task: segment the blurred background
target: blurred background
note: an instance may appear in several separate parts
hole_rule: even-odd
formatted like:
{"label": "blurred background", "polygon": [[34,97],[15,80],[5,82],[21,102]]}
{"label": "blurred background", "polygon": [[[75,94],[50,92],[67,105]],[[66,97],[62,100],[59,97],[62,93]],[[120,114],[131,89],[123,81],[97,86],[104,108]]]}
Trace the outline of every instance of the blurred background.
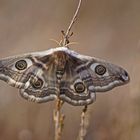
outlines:
{"label": "blurred background", "polygon": [[[140,70],[140,0],[83,0],[78,19],[72,30],[74,33],[70,40],[79,43],[70,47],[79,53],[101,58],[123,67],[129,72],[132,81],[127,85],[114,89],[106,93],[97,94],[96,102],[89,106],[90,115],[90,123],[85,140],[140,140],[140,78],[139,74]],[[78,0],[31,0],[0,0],[0,58],[29,52],[46,50],[50,48],[57,47],[57,44],[49,40],[52,38],[60,41],[62,38],[61,30],[66,30],[69,24],[78,3]],[[53,140],[54,136],[53,111],[55,105],[55,101],[42,104],[37,104],[29,102],[20,97],[18,90],[5,84],[4,82],[0,81],[0,140]],[[63,107],[63,111],[66,116],[62,140],[75,140],[78,134],[78,130],[80,125],[80,114],[82,110],[82,107],[75,107],[65,103]]]}

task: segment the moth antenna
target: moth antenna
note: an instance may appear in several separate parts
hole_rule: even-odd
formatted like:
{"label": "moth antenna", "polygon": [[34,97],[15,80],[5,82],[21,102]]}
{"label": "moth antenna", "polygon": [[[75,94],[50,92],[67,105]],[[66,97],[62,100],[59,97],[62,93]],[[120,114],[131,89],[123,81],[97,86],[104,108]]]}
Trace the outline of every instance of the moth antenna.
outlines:
{"label": "moth antenna", "polygon": [[59,43],[59,46],[62,47],[63,45],[62,41],[63,42],[62,38]]}
{"label": "moth antenna", "polygon": [[61,43],[54,39],[48,39],[54,42],[58,45]]}
{"label": "moth antenna", "polygon": [[59,43],[58,41],[54,39],[49,39],[54,42],[60,47],[62,46],[62,41],[61,39]]}
{"label": "moth antenna", "polygon": [[77,42],[71,42],[67,44],[63,47],[68,47],[70,45],[75,45],[80,43]]}

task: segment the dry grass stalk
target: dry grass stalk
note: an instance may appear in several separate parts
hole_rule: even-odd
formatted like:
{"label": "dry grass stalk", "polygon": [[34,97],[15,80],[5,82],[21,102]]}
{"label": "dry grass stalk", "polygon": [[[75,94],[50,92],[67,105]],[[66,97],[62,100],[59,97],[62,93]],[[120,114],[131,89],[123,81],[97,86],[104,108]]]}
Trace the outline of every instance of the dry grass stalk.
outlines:
{"label": "dry grass stalk", "polygon": [[64,46],[68,44],[69,42],[69,38],[73,35],[73,31],[72,33],[70,33],[73,25],[77,19],[78,13],[79,12],[82,0],[79,0],[79,2],[77,8],[71,21],[67,29],[66,34],[63,30],[62,33],[64,37],[63,43],[63,47]]}
{"label": "dry grass stalk", "polygon": [[84,140],[87,133],[87,129],[89,125],[89,113],[87,109],[87,107],[86,105],[82,111],[81,116],[80,128],[79,133],[77,140]]}
{"label": "dry grass stalk", "polygon": [[64,114],[61,113],[61,110],[63,103],[58,97],[56,104],[56,109],[54,111],[54,115],[55,129],[55,140],[60,140],[61,138],[63,128],[64,124],[64,116],[65,118]]}
{"label": "dry grass stalk", "polygon": [[[64,118],[65,118],[64,114],[61,113],[61,109],[64,102],[59,99],[59,94],[58,96],[55,110],[54,111],[54,115],[55,131],[55,140],[60,140],[61,138],[63,128],[64,124]],[[68,27],[67,32],[66,30],[66,34],[63,30],[62,32],[63,36],[63,40],[59,43],[61,45],[62,43],[62,46],[68,46],[69,44],[69,39],[72,35],[74,33],[70,33],[73,25],[75,22],[77,18],[78,13],[81,5],[81,1],[83,0],[79,0],[79,2],[77,8],[71,21],[69,26]],[[59,83],[61,81],[60,79]]]}

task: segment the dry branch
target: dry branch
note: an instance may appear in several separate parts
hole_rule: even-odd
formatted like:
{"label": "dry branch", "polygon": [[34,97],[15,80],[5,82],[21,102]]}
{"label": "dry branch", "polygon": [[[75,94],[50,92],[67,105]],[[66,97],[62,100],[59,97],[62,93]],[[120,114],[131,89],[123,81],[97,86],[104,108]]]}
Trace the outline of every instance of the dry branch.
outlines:
{"label": "dry branch", "polygon": [[88,110],[87,111],[87,106],[85,106],[82,111],[81,115],[81,119],[79,133],[77,140],[84,140],[87,133],[87,131],[89,124],[89,115],[90,117]]}
{"label": "dry branch", "polygon": [[65,118],[64,114],[61,114],[61,110],[63,103],[59,98],[58,98],[56,102],[56,109],[54,111],[54,115],[55,129],[55,140],[60,140],[61,138],[63,128],[64,122],[64,116]]}
{"label": "dry branch", "polygon": [[[55,109],[54,110],[54,115],[55,131],[55,140],[60,140],[61,138],[63,128],[64,124],[64,114],[61,113],[61,109],[64,102],[63,102],[59,99],[59,95],[58,95]],[[66,34],[63,30],[62,32],[63,36],[62,45],[64,46],[68,46],[69,42],[69,38],[71,37],[73,33],[70,33],[73,25],[75,22],[77,18],[78,13],[81,5],[81,1],[83,0],[79,0],[79,2],[77,8],[71,21],[69,26],[68,27],[67,32],[66,30]],[[62,80],[58,81],[61,82],[61,81]],[[60,43],[61,45],[61,42]]]}
{"label": "dry branch", "polygon": [[69,43],[69,38],[72,36],[73,32],[71,33],[70,34],[72,27],[77,19],[78,13],[79,12],[82,0],[79,0],[79,2],[77,8],[71,21],[67,29],[66,33],[63,32],[65,31],[62,31],[64,36],[63,45],[64,46]]}

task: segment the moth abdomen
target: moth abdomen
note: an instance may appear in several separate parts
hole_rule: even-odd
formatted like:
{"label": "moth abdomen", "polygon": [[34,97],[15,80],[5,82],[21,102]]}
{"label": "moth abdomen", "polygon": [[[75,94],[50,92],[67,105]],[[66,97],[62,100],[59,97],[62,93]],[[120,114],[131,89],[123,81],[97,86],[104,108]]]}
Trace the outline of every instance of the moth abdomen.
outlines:
{"label": "moth abdomen", "polygon": [[64,70],[57,70],[56,72],[56,76],[58,80],[61,80],[63,76],[64,72]]}

